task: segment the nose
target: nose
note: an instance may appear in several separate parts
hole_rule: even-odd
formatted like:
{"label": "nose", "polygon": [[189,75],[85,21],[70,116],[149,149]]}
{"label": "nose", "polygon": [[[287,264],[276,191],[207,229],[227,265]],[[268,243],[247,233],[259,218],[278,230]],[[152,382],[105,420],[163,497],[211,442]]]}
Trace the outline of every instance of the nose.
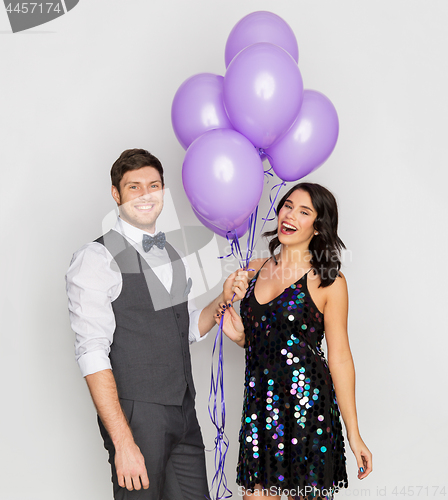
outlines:
{"label": "nose", "polygon": [[143,187],[142,190],[140,197],[141,198],[150,198],[151,196],[152,190],[148,187]]}
{"label": "nose", "polygon": [[285,215],[285,219],[290,220],[294,220],[296,219],[294,209],[288,207]]}

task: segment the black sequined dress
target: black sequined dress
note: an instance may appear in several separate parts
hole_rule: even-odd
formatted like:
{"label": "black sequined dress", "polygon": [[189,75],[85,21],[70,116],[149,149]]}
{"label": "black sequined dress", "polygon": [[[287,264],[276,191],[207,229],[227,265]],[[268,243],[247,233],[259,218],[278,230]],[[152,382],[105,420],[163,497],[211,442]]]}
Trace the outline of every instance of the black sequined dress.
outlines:
{"label": "black sequined dress", "polygon": [[324,324],[323,317],[312,300],[307,287],[307,273],[268,304],[259,304],[253,294],[258,273],[250,283],[245,297],[241,303],[241,313],[246,335],[245,355],[246,359],[245,384],[242,424],[239,437],[240,447],[237,471],[237,484],[252,489],[256,483],[265,488],[273,487],[290,490],[308,487],[307,494],[313,488],[321,491],[322,495],[329,497],[340,488],[348,486],[344,442],[339,410],[329,369],[321,347],[324,334]]}

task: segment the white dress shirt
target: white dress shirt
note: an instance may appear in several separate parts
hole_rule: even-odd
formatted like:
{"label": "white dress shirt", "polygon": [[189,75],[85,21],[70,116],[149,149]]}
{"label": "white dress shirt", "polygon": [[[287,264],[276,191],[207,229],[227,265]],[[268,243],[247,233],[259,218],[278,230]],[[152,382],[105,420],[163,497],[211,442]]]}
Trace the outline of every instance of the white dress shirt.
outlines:
{"label": "white dress shirt", "polygon": [[[76,335],[75,340],[75,356],[83,376],[107,369],[111,369],[109,354],[116,325],[112,304],[120,295],[122,287],[122,275],[113,257],[104,245],[96,242],[92,242],[85,245],[74,254],[69,268],[66,275],[66,285],[71,325]],[[145,260],[168,291],[170,291],[173,277],[171,262],[166,248],[160,250],[155,244],[149,252],[144,252],[142,246],[143,235],[148,233],[129,224],[119,217],[113,230],[123,235]],[[197,310],[192,300],[188,300],[188,309],[190,321],[189,334],[190,343],[204,339],[200,335],[198,324],[202,310]],[[182,259],[186,267],[187,281],[190,277],[186,259]]]}

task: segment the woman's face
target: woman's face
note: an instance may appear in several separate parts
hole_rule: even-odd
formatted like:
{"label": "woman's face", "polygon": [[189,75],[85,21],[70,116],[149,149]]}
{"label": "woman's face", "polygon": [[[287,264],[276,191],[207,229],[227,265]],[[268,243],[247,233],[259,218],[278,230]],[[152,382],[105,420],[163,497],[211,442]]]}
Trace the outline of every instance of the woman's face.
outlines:
{"label": "woman's face", "polygon": [[278,237],[281,244],[286,245],[302,245],[305,243],[308,245],[314,235],[315,230],[313,226],[315,220],[317,216],[317,212],[313,206],[310,195],[305,191],[301,189],[297,189],[291,194],[285,202],[278,215]]}

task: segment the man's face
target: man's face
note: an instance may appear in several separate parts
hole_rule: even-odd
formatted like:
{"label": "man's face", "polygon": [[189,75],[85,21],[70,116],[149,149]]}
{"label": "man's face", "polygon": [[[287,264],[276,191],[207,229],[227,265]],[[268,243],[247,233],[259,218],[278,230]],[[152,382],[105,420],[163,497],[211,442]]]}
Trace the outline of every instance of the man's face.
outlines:
{"label": "man's face", "polygon": [[126,172],[120,182],[120,193],[115,186],[112,186],[112,195],[119,207],[120,217],[125,221],[134,226],[150,233],[155,233],[155,223],[163,207],[163,200],[164,190],[159,172],[153,167],[148,166],[135,170]]}

